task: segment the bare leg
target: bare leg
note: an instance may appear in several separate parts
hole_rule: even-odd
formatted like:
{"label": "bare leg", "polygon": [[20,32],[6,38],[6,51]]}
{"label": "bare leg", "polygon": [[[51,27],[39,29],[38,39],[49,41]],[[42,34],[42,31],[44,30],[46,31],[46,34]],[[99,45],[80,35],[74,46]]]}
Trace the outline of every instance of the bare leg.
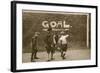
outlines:
{"label": "bare leg", "polygon": [[37,56],[37,51],[36,49],[34,56],[35,59],[39,59]]}
{"label": "bare leg", "polygon": [[62,60],[63,59],[65,59],[65,56],[66,52],[62,50],[61,53]]}
{"label": "bare leg", "polygon": [[61,49],[61,57],[63,57],[63,51]]}
{"label": "bare leg", "polygon": [[53,52],[51,52],[51,60],[55,59],[53,57]]}
{"label": "bare leg", "polygon": [[31,58],[31,62],[35,62],[33,57],[35,53],[33,52],[32,51]]}
{"label": "bare leg", "polygon": [[50,61],[50,53],[48,53],[48,60],[46,61]]}
{"label": "bare leg", "polygon": [[65,58],[66,52],[67,51],[63,51],[63,59],[67,59]]}
{"label": "bare leg", "polygon": [[33,52],[31,55],[31,63],[33,59]]}

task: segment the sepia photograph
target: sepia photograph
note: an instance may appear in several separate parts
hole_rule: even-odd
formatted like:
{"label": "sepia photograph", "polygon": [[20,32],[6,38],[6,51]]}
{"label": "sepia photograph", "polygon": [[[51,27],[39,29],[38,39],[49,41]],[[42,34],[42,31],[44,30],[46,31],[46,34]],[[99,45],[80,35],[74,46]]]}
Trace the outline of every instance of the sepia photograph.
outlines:
{"label": "sepia photograph", "polygon": [[87,13],[83,13],[65,12],[59,12],[41,11],[27,10],[23,10],[22,13],[22,29],[23,27],[22,36],[23,44],[22,57],[22,61],[23,63],[34,62],[38,62],[47,61],[45,62],[52,61],[62,61],[64,60],[69,61],[80,60],[84,60],[91,59],[90,54],[91,56],[91,49],[90,45],[91,45],[90,33],[91,33],[90,29],[91,14]]}
{"label": "sepia photograph", "polygon": [[76,68],[93,67],[97,67],[97,6],[79,5],[64,4],[50,3],[32,2],[28,2],[12,1],[11,4],[11,68],[12,72],[31,71],[47,70],[62,69]]}

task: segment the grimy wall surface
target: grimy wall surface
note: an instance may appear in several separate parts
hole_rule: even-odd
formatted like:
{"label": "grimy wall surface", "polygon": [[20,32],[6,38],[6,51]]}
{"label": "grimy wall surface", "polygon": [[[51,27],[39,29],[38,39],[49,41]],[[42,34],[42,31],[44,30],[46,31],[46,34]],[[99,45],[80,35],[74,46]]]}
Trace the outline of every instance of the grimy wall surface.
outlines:
{"label": "grimy wall surface", "polygon": [[[63,27],[64,24],[72,26],[72,28],[69,28],[68,33],[71,37],[69,37],[69,40],[68,38],[70,48],[80,49],[85,48],[86,48],[87,34],[87,20],[91,21],[90,20],[90,14],[87,14],[89,15],[89,19],[87,19],[87,15],[85,13],[78,14],[77,12],[77,14],[73,13],[65,13],[60,14],[61,12],[56,13],[44,12],[45,13],[41,12],[28,12],[23,10],[22,17],[22,23],[23,29],[22,27],[23,32],[22,33],[23,52],[30,52],[31,50],[31,39],[34,34],[34,32],[38,31],[39,33],[40,31],[39,42],[39,49],[40,51],[44,51],[45,50],[44,46],[45,47],[44,39],[46,35],[46,31],[43,31],[44,28],[42,24],[43,24],[43,21],[47,21],[46,24],[48,24],[52,23],[53,20],[55,24],[53,25],[57,24],[56,25],[60,23],[62,24],[62,27],[60,26],[57,27],[57,26],[53,28],[61,29],[65,27]],[[90,30],[88,32],[89,36],[90,34]],[[89,39],[89,44],[90,42],[90,41]],[[90,26],[90,22],[89,25]],[[90,29],[90,27],[88,28]],[[58,32],[60,32],[59,30]],[[90,39],[90,35],[89,38]]]}

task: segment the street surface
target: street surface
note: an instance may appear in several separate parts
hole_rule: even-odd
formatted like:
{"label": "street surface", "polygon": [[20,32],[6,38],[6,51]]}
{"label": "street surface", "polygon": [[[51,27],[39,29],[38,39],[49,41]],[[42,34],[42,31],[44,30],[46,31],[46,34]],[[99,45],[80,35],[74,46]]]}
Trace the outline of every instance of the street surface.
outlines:
{"label": "street surface", "polygon": [[[66,54],[66,59],[63,59],[67,61],[80,60],[86,60],[92,58],[90,57],[91,55],[90,49],[72,49],[71,51],[71,49],[67,51]],[[40,59],[35,59],[36,62],[44,62],[48,60],[47,56],[48,58],[48,56],[46,52],[46,51],[42,52],[38,52],[37,55],[39,58]],[[23,63],[32,62],[30,61],[31,57],[31,53],[23,53],[22,58]],[[60,52],[58,51],[56,51],[54,55],[54,58],[56,58],[52,61],[63,61],[60,55]]]}

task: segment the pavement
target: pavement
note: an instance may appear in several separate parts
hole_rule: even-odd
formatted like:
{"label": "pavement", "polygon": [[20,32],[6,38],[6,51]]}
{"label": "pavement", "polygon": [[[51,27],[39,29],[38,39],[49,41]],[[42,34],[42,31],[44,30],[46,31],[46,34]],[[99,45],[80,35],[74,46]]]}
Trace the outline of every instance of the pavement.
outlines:
{"label": "pavement", "polygon": [[[91,50],[89,49],[71,49],[67,51],[66,54],[66,59],[63,59],[67,61],[80,60],[86,60],[91,59]],[[48,56],[46,51],[42,51],[44,52],[38,52],[37,55],[39,58],[40,59],[35,59],[36,62],[46,62],[48,60]],[[31,53],[23,53],[22,56],[22,61],[23,63],[27,63],[31,62]],[[55,59],[51,61],[63,61],[63,60],[60,55],[62,54],[58,51],[56,51],[54,55],[54,57]]]}

